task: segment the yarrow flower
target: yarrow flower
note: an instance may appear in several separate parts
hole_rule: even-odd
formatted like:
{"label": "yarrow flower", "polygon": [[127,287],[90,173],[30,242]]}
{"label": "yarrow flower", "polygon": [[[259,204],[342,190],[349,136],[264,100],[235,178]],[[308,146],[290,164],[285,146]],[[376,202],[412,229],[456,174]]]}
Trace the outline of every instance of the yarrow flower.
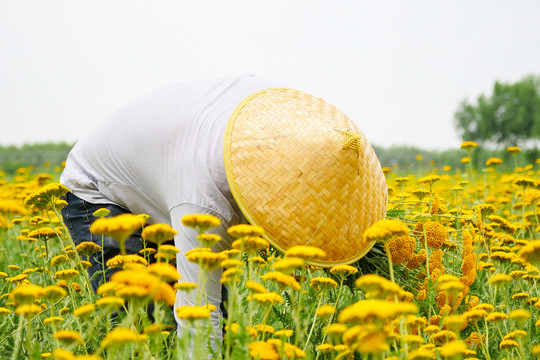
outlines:
{"label": "yarrow flower", "polygon": [[294,290],[300,290],[300,285],[295,278],[289,275],[279,272],[269,272],[260,277],[263,281],[272,281],[279,285],[280,287],[285,288],[291,288]]}
{"label": "yarrow flower", "polygon": [[151,242],[157,244],[158,246],[165,242],[173,239],[178,232],[169,225],[165,224],[157,223],[158,224],[153,224],[145,227],[141,233],[141,236],[143,240]]}
{"label": "yarrow flower", "polygon": [[476,142],[472,141],[464,141],[461,145],[460,149],[461,148],[462,149],[469,150],[478,147],[478,144]]}
{"label": "yarrow flower", "polygon": [[46,185],[37,191],[25,198],[24,204],[38,211],[46,210],[53,207],[56,202],[70,190],[63,185],[58,183],[52,183]]}
{"label": "yarrow flower", "polygon": [[283,298],[278,294],[274,292],[269,292],[265,293],[256,293],[252,295],[253,300],[254,300],[261,303],[270,304],[279,303],[283,303]]}
{"label": "yarrow flower", "polygon": [[344,278],[350,275],[352,275],[358,273],[358,269],[352,266],[348,265],[338,265],[333,267],[328,271],[333,274],[341,278]]}
{"label": "yarrow flower", "polygon": [[319,248],[313,246],[301,245],[296,245],[298,246],[293,246],[286,250],[285,255],[287,257],[292,257],[301,258],[307,261],[322,259],[326,257],[326,252]]}
{"label": "yarrow flower", "polygon": [[141,335],[137,333],[130,329],[118,327],[108,332],[105,336],[101,342],[101,347],[105,348],[120,347],[128,344],[143,341],[148,337],[145,335]]}
{"label": "yarrow flower", "polygon": [[132,233],[143,226],[146,222],[144,218],[130,213],[125,213],[113,217],[103,218],[99,218],[93,222],[90,227],[90,231],[92,234],[109,236],[118,241],[121,248],[122,254],[126,254],[125,247],[125,241]]}
{"label": "yarrow flower", "polygon": [[376,241],[386,241],[395,236],[408,235],[409,230],[405,223],[397,220],[385,219],[377,222],[366,230],[363,237],[365,242],[368,243]]}
{"label": "yarrow flower", "polygon": [[311,279],[310,287],[311,287],[317,291],[323,291],[332,289],[336,288],[338,284],[332,279],[331,278],[319,277],[315,277]]}
{"label": "yarrow flower", "polygon": [[269,247],[268,241],[260,237],[252,236],[245,236],[247,237],[242,237],[232,242],[232,249],[244,250],[243,251],[248,253],[255,254],[259,251],[263,250]]}
{"label": "yarrow flower", "polygon": [[203,319],[208,319],[210,316],[210,310],[205,306],[189,306],[180,306],[176,308],[176,313],[179,319],[187,320],[192,321]]}
{"label": "yarrow flower", "polygon": [[221,225],[221,220],[214,216],[206,214],[191,214],[189,215],[185,215],[181,220],[184,225],[190,227],[197,229],[201,233],[207,230]]}
{"label": "yarrow flower", "polygon": [[240,225],[235,225],[228,228],[227,233],[233,237],[235,238],[239,238],[249,236],[260,236],[264,233],[264,229],[262,227],[246,224],[238,224]]}
{"label": "yarrow flower", "polygon": [[81,335],[77,332],[70,330],[60,330],[53,334],[54,338],[66,345],[70,345],[76,343],[83,343]]}

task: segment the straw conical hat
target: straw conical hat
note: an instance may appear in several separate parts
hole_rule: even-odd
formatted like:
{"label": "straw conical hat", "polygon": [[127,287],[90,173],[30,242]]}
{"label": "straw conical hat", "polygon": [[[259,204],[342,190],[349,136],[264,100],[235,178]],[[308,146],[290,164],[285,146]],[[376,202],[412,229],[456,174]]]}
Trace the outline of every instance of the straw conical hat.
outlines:
{"label": "straw conical hat", "polygon": [[324,260],[311,261],[312,265],[331,266],[351,263],[365,255],[374,243],[365,244],[362,240],[364,231],[375,222],[384,218],[387,206],[387,185],[382,169],[373,149],[363,134],[345,114],[323,100],[307,93],[290,89],[270,89],[255,93],[245,99],[238,105],[228,121],[225,137],[224,150],[226,174],[233,196],[243,213],[251,224],[262,227],[265,231],[264,237],[275,247],[282,252],[294,245],[311,245],[323,249],[328,254]]}

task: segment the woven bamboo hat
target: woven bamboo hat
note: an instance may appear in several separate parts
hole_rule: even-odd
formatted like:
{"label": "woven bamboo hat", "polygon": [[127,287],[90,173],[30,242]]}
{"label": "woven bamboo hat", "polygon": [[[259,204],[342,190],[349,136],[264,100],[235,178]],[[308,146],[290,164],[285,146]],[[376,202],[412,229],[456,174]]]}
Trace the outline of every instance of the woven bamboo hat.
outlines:
{"label": "woven bamboo hat", "polygon": [[328,254],[325,259],[309,262],[313,265],[330,266],[352,263],[365,255],[374,243],[365,244],[362,240],[364,231],[375,222],[384,218],[387,206],[387,184],[382,169],[373,149],[363,134],[345,114],[320,98],[297,90],[287,89],[268,89],[250,95],[238,105],[228,121],[224,143],[225,170],[232,193],[239,207],[250,223],[262,227],[265,231],[264,237],[275,247],[282,252],[295,245],[311,245],[323,249]]}

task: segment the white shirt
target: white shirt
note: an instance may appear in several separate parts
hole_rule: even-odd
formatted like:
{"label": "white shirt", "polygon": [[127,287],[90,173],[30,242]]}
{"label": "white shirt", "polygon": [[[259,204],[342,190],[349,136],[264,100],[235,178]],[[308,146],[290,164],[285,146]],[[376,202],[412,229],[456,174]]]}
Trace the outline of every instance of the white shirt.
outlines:
{"label": "white shirt", "polygon": [[[231,242],[225,230],[230,226],[245,221],[232,195],[225,175],[223,151],[224,135],[227,122],[235,107],[245,98],[255,92],[266,89],[288,87],[279,82],[257,78],[251,75],[175,84],[159,89],[115,112],[87,136],[77,143],[70,153],[60,180],[75,195],[93,204],[115,204],[135,214],[143,213],[149,215],[148,223],[164,223],[173,226],[179,233],[175,238],[175,244],[181,251],[178,255],[177,266],[183,280],[197,282],[198,266],[187,261],[184,255],[186,251],[199,246],[195,232],[183,226],[180,220],[185,214],[204,213],[219,217],[222,221],[222,226],[212,231],[221,235],[223,239],[213,250],[219,251],[229,247]],[[219,307],[221,299],[220,269],[210,275],[207,289],[209,302]],[[176,305],[194,303],[192,299],[179,291]],[[219,314],[216,310],[212,319],[219,337],[222,332],[218,328]]]}

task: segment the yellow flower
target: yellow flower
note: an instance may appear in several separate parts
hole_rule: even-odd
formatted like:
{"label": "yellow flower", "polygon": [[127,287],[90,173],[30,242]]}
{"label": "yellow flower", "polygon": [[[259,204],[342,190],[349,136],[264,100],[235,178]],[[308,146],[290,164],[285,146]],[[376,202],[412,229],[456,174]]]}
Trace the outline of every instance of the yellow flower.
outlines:
{"label": "yellow flower", "polygon": [[141,236],[143,240],[148,241],[160,245],[167,241],[172,240],[178,232],[169,225],[165,224],[157,223],[158,224],[153,224],[145,227],[142,232]]}
{"label": "yellow flower", "polygon": [[43,297],[44,299],[49,301],[49,302],[53,303],[62,298],[67,294],[66,290],[58,286],[52,285],[44,287],[43,290]]}
{"label": "yellow flower", "polygon": [[93,254],[98,252],[101,251],[101,246],[95,243],[91,242],[85,241],[76,246],[76,250],[79,254],[84,255],[87,257],[89,257]]}
{"label": "yellow flower", "polygon": [[424,227],[426,235],[426,239],[428,246],[436,249],[440,249],[444,243],[446,239],[446,230],[444,226],[437,222],[431,221],[429,219],[424,223]]}
{"label": "yellow flower", "polygon": [[249,236],[260,236],[264,233],[264,229],[258,226],[251,225],[247,224],[239,224],[229,227],[228,230],[227,229],[228,234],[235,238],[239,238]]}
{"label": "yellow flower", "polygon": [[429,341],[430,341],[437,345],[441,345],[448,342],[453,341],[457,339],[457,336],[455,332],[448,330],[442,330],[430,336]]}
{"label": "yellow flower", "polygon": [[221,236],[214,234],[203,233],[203,234],[198,235],[197,238],[201,243],[204,247],[210,248],[211,247],[220,241],[221,241]]}
{"label": "yellow flower", "polygon": [[338,284],[332,279],[323,277],[313,277],[311,281],[310,286],[318,292],[319,291],[323,291],[336,288]]}
{"label": "yellow flower", "polygon": [[396,177],[394,181],[400,185],[403,185],[407,183],[410,179],[409,177]]}
{"label": "yellow flower", "polygon": [[517,255],[525,261],[534,264],[540,264],[540,240],[535,240],[530,242],[526,245],[522,247],[519,251]]}
{"label": "yellow flower", "polygon": [[71,352],[67,350],[61,348],[57,348],[52,351],[52,355],[53,359],[58,360],[75,360],[76,358],[76,356]]}
{"label": "yellow flower", "polygon": [[418,309],[415,304],[411,303],[388,301],[373,299],[361,300],[343,309],[338,316],[338,320],[341,322],[356,322],[363,323],[375,320],[391,320],[403,315],[407,315],[416,313]]}
{"label": "yellow flower", "polygon": [[101,342],[101,347],[106,348],[119,347],[131,343],[142,341],[146,339],[146,335],[141,335],[137,333],[130,329],[118,327],[108,332],[105,336]]}
{"label": "yellow flower", "polygon": [[373,326],[367,325],[358,325],[347,330],[343,335],[343,342],[352,349],[362,354],[376,354],[388,349],[386,342],[387,335],[384,331],[380,331]]}
{"label": "yellow flower", "polygon": [[246,282],[245,285],[249,290],[252,293],[266,293],[267,291],[267,289],[261,284],[250,280]]}
{"label": "yellow flower", "polygon": [[235,268],[230,268],[224,271],[220,280],[221,284],[232,284],[237,282],[240,281],[240,276],[242,273],[242,269],[237,268],[233,267]]}
{"label": "yellow flower", "polygon": [[79,333],[71,330],[60,330],[53,334],[53,337],[64,344],[68,346],[75,343],[81,343],[83,342],[82,338]]}
{"label": "yellow flower", "polygon": [[464,141],[461,145],[460,149],[461,148],[462,149],[469,150],[478,147],[478,144],[476,142],[472,141]]}
{"label": "yellow flower", "polygon": [[93,304],[87,304],[83,305],[73,311],[73,315],[78,317],[81,318],[85,318],[89,317],[91,313],[95,310],[95,305]]}
{"label": "yellow flower", "polygon": [[488,159],[485,164],[487,166],[496,166],[502,164],[503,162],[500,158],[492,157]]}
{"label": "yellow flower", "polygon": [[464,313],[463,316],[465,316],[468,322],[475,322],[487,316],[487,312],[486,311],[481,309],[476,309],[478,310],[470,310]]}
{"label": "yellow flower", "polygon": [[517,348],[519,347],[519,343],[513,340],[505,339],[507,340],[502,340],[499,345],[500,348],[503,349],[508,349]]}
{"label": "yellow flower", "polygon": [[436,333],[440,331],[440,327],[436,325],[430,325],[426,327],[423,332],[427,334],[432,334]]}
{"label": "yellow flower", "polygon": [[278,294],[274,292],[268,292],[266,293],[257,293],[253,294],[253,300],[265,304],[283,303],[283,298]]}
{"label": "yellow flower", "polygon": [[122,297],[114,296],[106,296],[96,300],[96,305],[101,308],[104,309],[108,310],[108,311],[120,308],[124,305],[125,301]]}
{"label": "yellow flower", "polygon": [[108,216],[110,214],[110,210],[106,208],[101,208],[93,212],[93,216],[96,217],[100,218]]}
{"label": "yellow flower", "polygon": [[294,257],[301,258],[307,261],[318,259],[322,259],[326,257],[326,252],[319,248],[313,246],[301,245],[296,245],[298,246],[293,246],[286,250],[285,255],[287,257]]}
{"label": "yellow flower", "polygon": [[24,203],[27,206],[39,211],[47,209],[53,207],[60,197],[65,195],[69,190],[68,188],[61,184],[57,183],[52,183],[43,187],[37,191],[25,198]]}
{"label": "yellow flower", "polygon": [[316,312],[316,316],[317,316],[324,319],[325,318],[327,318],[331,316],[335,313],[336,309],[333,305],[331,305],[325,304],[327,305],[322,305],[318,308]]}
{"label": "yellow flower", "polygon": [[221,220],[214,216],[206,214],[192,214],[190,215],[185,215],[181,220],[184,225],[189,227],[196,228],[201,233],[211,228],[216,227],[221,225]]}
{"label": "yellow flower", "polygon": [[143,329],[143,333],[146,335],[151,336],[159,335],[163,330],[165,325],[157,323],[154,323],[147,326]]}
{"label": "yellow flower", "polygon": [[31,315],[39,313],[43,309],[39,306],[34,304],[24,304],[26,305],[21,305],[16,308],[15,310],[15,314],[18,315]]}
{"label": "yellow flower", "polygon": [[365,231],[363,237],[364,241],[368,243],[375,241],[385,241],[389,239],[394,236],[408,235],[409,230],[405,223],[395,220],[384,219],[377,222]]}
{"label": "yellow flower", "polygon": [[272,326],[264,324],[257,324],[252,327],[258,332],[267,333],[273,334],[275,330],[274,329]]}
{"label": "yellow flower", "polygon": [[441,346],[439,350],[440,355],[446,358],[450,358],[458,356],[461,356],[466,354],[468,349],[466,344],[460,341],[451,341]]}
{"label": "yellow flower", "polygon": [[116,281],[109,281],[99,286],[96,292],[99,295],[105,295],[109,296],[114,294],[116,290],[126,285]]}
{"label": "yellow flower", "polygon": [[334,324],[330,324],[327,328],[326,331],[329,336],[336,337],[340,336],[348,329],[346,325],[341,323],[332,323]]}
{"label": "yellow flower", "polygon": [[63,269],[65,270],[60,270],[55,273],[54,277],[55,279],[66,280],[70,280],[78,276],[80,272],[74,269]]}
{"label": "yellow flower", "polygon": [[59,316],[52,316],[47,318],[42,322],[46,325],[50,325],[55,326],[59,324],[64,322],[64,318]]}
{"label": "yellow flower", "polygon": [[178,281],[181,277],[177,270],[175,266],[167,263],[153,263],[148,266],[148,270],[150,273],[167,282],[173,282]]}
{"label": "yellow flower", "polygon": [[385,297],[394,295],[398,295],[402,290],[398,285],[389,280],[378,275],[372,274],[368,274],[360,277],[355,281],[355,285],[359,288],[366,292],[378,297]]}
{"label": "yellow flower", "polygon": [[281,330],[275,331],[274,335],[277,337],[285,337],[287,338],[292,336],[294,332],[293,331],[293,330],[288,329],[285,329]]}
{"label": "yellow flower", "polygon": [[294,270],[302,268],[305,264],[305,260],[303,258],[297,257],[285,257],[274,262],[274,269],[278,271],[281,271],[287,273],[293,272]]}
{"label": "yellow flower", "polygon": [[240,267],[244,265],[244,262],[240,260],[236,259],[229,259],[227,258],[221,262],[220,267],[227,269],[229,268]]}
{"label": "yellow flower", "polygon": [[429,186],[431,186],[436,182],[440,180],[440,176],[436,175],[429,175],[418,179],[417,182],[421,184],[426,184]]}
{"label": "yellow flower", "polygon": [[486,318],[486,321],[491,322],[497,322],[508,319],[508,315],[504,313],[498,312],[492,312],[494,313],[490,313]]}
{"label": "yellow flower", "polygon": [[11,310],[8,309],[4,307],[0,307],[0,316],[4,315],[8,315],[11,314]]}
{"label": "yellow flower", "polygon": [[513,309],[509,314],[510,319],[511,319],[521,324],[525,323],[529,318],[530,317],[530,313],[526,310],[522,309]]}
{"label": "yellow flower", "polygon": [[495,286],[502,286],[508,283],[512,280],[512,277],[510,275],[504,274],[496,274],[492,276],[488,281],[489,284]]}
{"label": "yellow flower", "polygon": [[242,250],[247,253],[254,254],[269,247],[268,241],[260,237],[252,236],[246,236],[233,241],[232,246],[233,249]]}
{"label": "yellow flower", "polygon": [[325,343],[318,345],[317,348],[320,351],[327,354],[331,352],[332,351],[334,347],[330,344],[326,343]]}
{"label": "yellow flower", "polygon": [[358,273],[358,269],[352,266],[348,265],[338,265],[331,268],[330,269],[330,273],[331,273],[341,278],[344,278],[350,275]]}
{"label": "yellow flower", "polygon": [[[141,217],[130,213],[125,213],[117,216],[105,218],[99,218],[95,221],[94,221],[90,227],[90,231],[92,234],[109,236],[118,241],[123,249],[125,240],[135,231],[140,228],[145,224],[145,220]],[[122,252],[125,253],[125,248]]]}
{"label": "yellow flower", "polygon": [[263,360],[277,360],[280,358],[279,353],[275,349],[273,345],[263,341],[253,342],[248,344],[250,356],[254,359]]}
{"label": "yellow flower", "polygon": [[185,305],[187,306],[180,306],[176,308],[176,313],[179,319],[183,319],[191,321],[210,318],[210,310],[205,306],[191,306]]}
{"label": "yellow flower", "polygon": [[393,236],[388,242],[388,244],[393,264],[398,265],[408,261],[412,258],[416,244],[416,240],[408,235]]}
{"label": "yellow flower", "polygon": [[283,354],[286,358],[293,359],[304,358],[306,355],[304,351],[294,345],[284,342],[279,339],[268,339],[266,342],[273,345],[278,353]]}
{"label": "yellow flower", "polygon": [[52,238],[57,237],[57,231],[51,228],[45,227],[44,227],[32,231],[27,234],[28,239],[38,239],[43,241],[47,241]]}
{"label": "yellow flower", "polygon": [[522,292],[514,294],[512,296],[513,301],[514,300],[523,300],[528,298],[529,296],[529,294]]}
{"label": "yellow flower", "polygon": [[223,261],[227,258],[225,254],[219,253],[215,253],[207,251],[198,251],[196,252],[186,253],[186,257],[188,261],[198,264],[206,271],[211,271],[219,267],[222,261]]}
{"label": "yellow flower", "polygon": [[522,151],[522,149],[520,147],[516,146],[510,146],[506,149],[509,153],[516,154]]}
{"label": "yellow flower", "polygon": [[515,330],[517,331],[512,331],[512,332],[506,335],[505,335],[503,339],[505,340],[507,339],[514,340],[517,338],[523,338],[528,336],[528,334],[526,331],[522,330]]}
{"label": "yellow flower", "polygon": [[467,164],[465,163],[470,163],[471,159],[470,157],[462,157],[460,161],[462,163]]}
{"label": "yellow flower", "polygon": [[33,303],[33,301],[40,298],[44,293],[43,288],[37,285],[29,284],[30,285],[20,286],[12,290],[11,293],[12,298],[15,302],[16,305],[27,304]]}
{"label": "yellow flower", "polygon": [[179,290],[188,292],[192,290],[197,288],[198,285],[196,283],[188,282],[179,282],[174,285],[174,288]]}
{"label": "yellow flower", "polygon": [[51,266],[56,267],[60,266],[68,262],[68,257],[62,254],[60,255],[58,255],[52,258],[50,262],[51,264]]}
{"label": "yellow flower", "polygon": [[140,256],[131,254],[129,255],[117,255],[107,261],[106,264],[107,267],[118,268],[120,268],[127,264],[135,264],[148,265],[148,264],[147,260]]}
{"label": "yellow flower", "polygon": [[300,285],[294,277],[285,274],[280,272],[269,272],[260,277],[263,281],[272,281],[276,283],[283,288],[291,288],[294,290],[300,290]]}
{"label": "yellow flower", "polygon": [[480,204],[472,206],[472,210],[474,211],[482,217],[480,218],[484,218],[494,213],[495,211],[495,207],[491,204]]}

